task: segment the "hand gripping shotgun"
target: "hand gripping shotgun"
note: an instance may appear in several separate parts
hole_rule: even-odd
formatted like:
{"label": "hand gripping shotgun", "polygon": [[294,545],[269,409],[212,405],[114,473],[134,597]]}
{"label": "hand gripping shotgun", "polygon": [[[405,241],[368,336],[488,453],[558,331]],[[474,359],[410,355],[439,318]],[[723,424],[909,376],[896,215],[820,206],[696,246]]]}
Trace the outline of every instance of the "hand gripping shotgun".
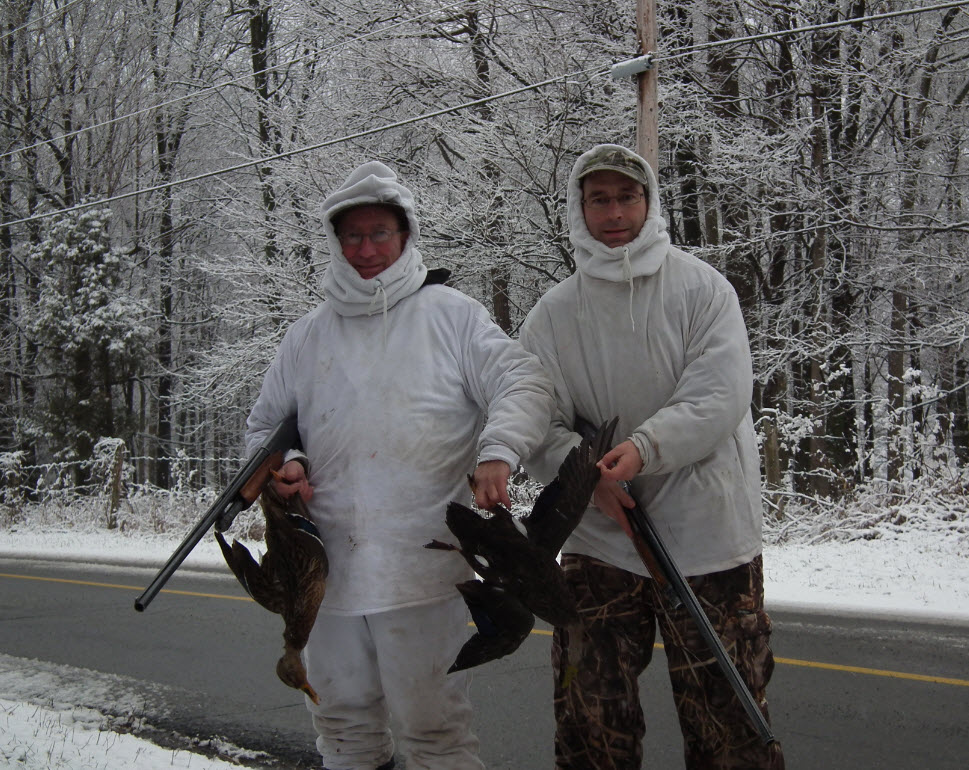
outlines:
{"label": "hand gripping shotgun", "polygon": [[243,467],[233,478],[223,492],[173,553],[151,583],[136,600],[134,606],[137,611],[142,612],[157,594],[213,524],[219,533],[227,530],[237,515],[251,506],[269,480],[271,472],[281,467],[285,451],[299,445],[299,436],[296,416],[292,415],[279,423]]}
{"label": "hand gripping shotgun", "polygon": [[[625,509],[632,532],[634,546],[652,578],[665,594],[673,608],[684,607],[693,620],[722,672],[734,691],[763,743],[767,745],[776,741],[770,726],[763,715],[687,581],[664,544],[649,516],[637,501],[632,509]],[[595,427],[582,417],[577,417],[575,427],[580,436],[587,437],[595,434]],[[628,482],[619,482],[625,491],[636,500]]]}

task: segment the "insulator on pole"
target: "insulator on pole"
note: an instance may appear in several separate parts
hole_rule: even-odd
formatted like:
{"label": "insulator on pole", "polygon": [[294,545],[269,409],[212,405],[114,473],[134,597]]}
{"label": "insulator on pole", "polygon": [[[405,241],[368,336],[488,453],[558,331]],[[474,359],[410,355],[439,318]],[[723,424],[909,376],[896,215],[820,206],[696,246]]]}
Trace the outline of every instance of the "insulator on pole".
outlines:
{"label": "insulator on pole", "polygon": [[610,68],[611,77],[616,80],[620,80],[638,75],[653,68],[655,63],[653,53],[648,53],[638,57],[613,64]]}

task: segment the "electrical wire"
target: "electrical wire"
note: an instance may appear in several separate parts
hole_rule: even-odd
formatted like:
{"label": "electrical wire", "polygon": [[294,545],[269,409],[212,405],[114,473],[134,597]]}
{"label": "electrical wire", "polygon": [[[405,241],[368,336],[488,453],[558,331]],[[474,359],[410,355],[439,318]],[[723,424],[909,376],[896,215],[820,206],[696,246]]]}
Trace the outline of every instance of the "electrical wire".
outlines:
{"label": "electrical wire", "polygon": [[[293,157],[297,155],[369,136],[471,108],[544,87],[562,81],[586,76],[590,78],[608,71],[611,65],[602,65],[584,70],[571,72],[489,96],[421,114],[410,118],[336,138],[304,146],[269,156],[265,156],[224,168],[96,200],[82,203],[66,208],[0,223],[1,227],[9,227],[54,217],[188,184]],[[657,62],[674,60],[702,50],[730,45],[737,45],[844,26],[947,9],[966,5],[969,0],[956,0],[929,6],[884,13],[748,36],[678,48],[654,57]]]}
{"label": "electrical wire", "polygon": [[105,127],[187,101],[193,100],[236,84],[247,81],[256,74],[267,74],[299,63],[304,60],[330,53],[353,44],[436,15],[466,4],[471,0],[458,0],[456,2],[410,18],[398,21],[370,32],[353,37],[317,51],[293,58],[271,67],[212,85],[184,95],[91,125],[4,152],[0,156],[0,160],[55,142],[71,138]]}
{"label": "electrical wire", "polygon": [[25,23],[19,27],[0,33],[0,41],[19,32],[28,29],[36,24],[56,15],[62,14],[74,5],[85,0],[71,0],[61,7],[53,10],[34,20]]}
{"label": "electrical wire", "polygon": [[[807,32],[827,29],[957,7],[965,4],[967,0],[958,0],[936,5],[871,15],[743,37],[711,42],[673,49],[666,54],[654,55],[654,62],[671,61],[697,52],[714,48],[781,38]],[[198,98],[226,87],[248,80],[253,74],[248,74],[120,116],[5,152],[0,154],[0,160],[43,146],[49,143],[74,137],[167,107]],[[259,74],[270,73],[297,63],[306,59],[322,55],[406,25],[421,21],[428,17],[466,4],[470,0],[459,0],[454,3],[386,26],[303,56],[293,58],[263,70]],[[80,0],[72,0],[62,11]]]}
{"label": "electrical wire", "polygon": [[887,19],[920,14],[938,10],[944,10],[967,5],[967,0],[952,0],[952,1],[924,7],[906,9],[805,26],[778,31],[716,41],[673,49],[665,55],[661,54],[655,57],[655,61],[668,61],[684,57],[696,52],[732,45],[739,45],[766,40],[775,40],[803,33],[837,28]]}
{"label": "electrical wire", "polygon": [[228,167],[92,201],[85,202],[63,209],[5,222],[0,222],[0,227],[9,227],[104,205],[140,195],[156,192],[273,162],[337,144],[351,141],[485,104],[529,91],[539,89],[560,81],[581,77],[585,75],[603,74],[608,71],[608,64],[558,76],[500,93],[425,113],[395,122],[268,156],[261,157]]}

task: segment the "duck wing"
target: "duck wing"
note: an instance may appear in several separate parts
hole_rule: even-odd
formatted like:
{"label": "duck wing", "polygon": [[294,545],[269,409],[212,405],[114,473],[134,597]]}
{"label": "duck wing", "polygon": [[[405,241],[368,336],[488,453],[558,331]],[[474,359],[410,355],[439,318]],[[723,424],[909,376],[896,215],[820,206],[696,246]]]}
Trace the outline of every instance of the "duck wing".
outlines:
{"label": "duck wing", "polygon": [[483,581],[506,590],[532,614],[554,625],[563,625],[576,620],[578,616],[574,598],[569,590],[554,554],[535,546],[526,535],[525,527],[500,505],[493,508],[491,516],[485,517],[459,503],[451,502],[447,508],[446,522],[461,544],[460,549],[434,540],[425,547],[458,550]]}
{"label": "duck wing", "polygon": [[239,582],[250,596],[263,607],[273,613],[282,614],[285,604],[284,591],[273,570],[266,570],[262,564],[256,562],[247,548],[236,540],[229,546],[221,533],[216,532],[215,535],[227,564]]}
{"label": "duck wing", "polygon": [[600,477],[600,472],[596,464],[610,448],[618,421],[618,417],[601,425],[592,439],[584,439],[570,451],[560,466],[557,477],[544,488],[537,498],[531,512],[523,520],[530,542],[545,552],[554,556],[560,551],[565,541],[578,524],[587,507]]}
{"label": "duck wing", "polygon": [[[288,593],[283,615],[285,623],[284,639],[299,650],[305,646],[316,619],[320,605],[325,594],[328,571],[328,559],[321,539],[310,521],[294,521],[293,547],[289,553],[290,570],[293,588]],[[290,513],[290,521],[301,518]],[[309,524],[313,531],[308,530],[304,522]]]}

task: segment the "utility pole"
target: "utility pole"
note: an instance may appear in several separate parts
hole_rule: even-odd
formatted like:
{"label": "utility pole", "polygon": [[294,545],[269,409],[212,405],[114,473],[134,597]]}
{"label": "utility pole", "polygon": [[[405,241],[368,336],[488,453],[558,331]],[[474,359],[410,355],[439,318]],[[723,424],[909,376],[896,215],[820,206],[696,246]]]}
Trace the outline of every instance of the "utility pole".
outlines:
{"label": "utility pole", "polygon": [[[650,68],[638,75],[638,83],[639,93],[637,115],[637,150],[642,157],[646,159],[658,177],[659,173],[658,162],[659,157],[658,146],[658,93],[656,68],[654,63]],[[637,13],[638,35],[643,54],[655,54],[657,45],[656,0],[637,0]]]}

